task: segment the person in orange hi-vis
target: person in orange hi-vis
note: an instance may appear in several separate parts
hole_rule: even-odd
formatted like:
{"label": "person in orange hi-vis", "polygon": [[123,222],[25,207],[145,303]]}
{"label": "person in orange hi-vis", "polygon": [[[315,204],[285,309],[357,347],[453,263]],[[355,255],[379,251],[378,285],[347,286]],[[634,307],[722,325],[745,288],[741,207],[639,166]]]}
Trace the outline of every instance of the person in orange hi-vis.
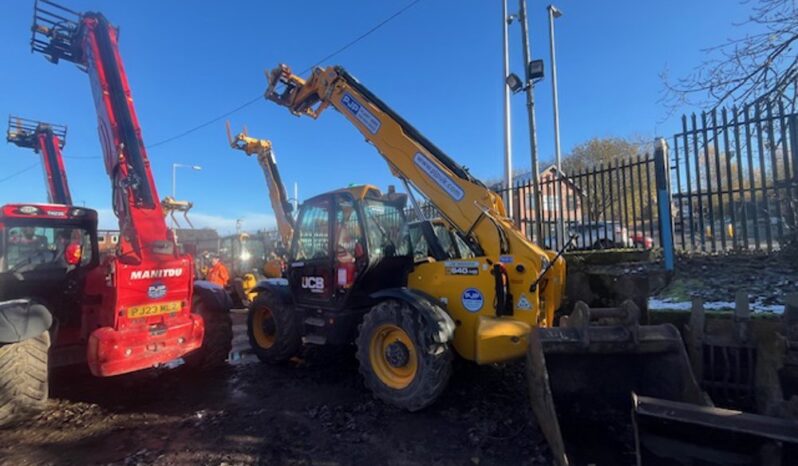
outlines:
{"label": "person in orange hi-vis", "polygon": [[226,286],[229,280],[229,274],[227,268],[220,261],[218,256],[215,255],[211,257],[211,266],[206,275],[206,280],[219,285],[223,287]]}

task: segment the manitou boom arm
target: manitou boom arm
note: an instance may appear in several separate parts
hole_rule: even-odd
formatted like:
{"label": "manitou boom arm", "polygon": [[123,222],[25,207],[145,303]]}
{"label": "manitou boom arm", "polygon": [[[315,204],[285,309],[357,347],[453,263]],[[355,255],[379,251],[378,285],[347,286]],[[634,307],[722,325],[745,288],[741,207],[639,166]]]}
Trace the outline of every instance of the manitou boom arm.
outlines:
{"label": "manitou boom arm", "polygon": [[104,258],[102,266],[93,269],[86,283],[82,329],[86,332],[88,365],[95,375],[114,375],[165,364],[178,358],[185,358],[187,363],[201,365],[222,363],[226,357],[230,342],[229,299],[221,287],[205,282],[195,282],[192,256],[180,252],[173,231],[168,230],[151,171],[117,42],[118,32],[102,14],[92,12],[80,14],[45,0],[37,0],[34,9],[32,50],[43,54],[53,63],[63,60],[72,61],[89,76],[98,119],[98,129],[106,170],[112,185],[112,205],[119,222],[120,236],[114,255]]}
{"label": "manitou boom arm", "polygon": [[[310,116],[315,119],[329,106],[334,107],[355,126],[386,160],[393,174],[411,184],[426,197],[459,232],[479,246],[495,265],[505,261],[501,258],[515,257],[512,262],[521,263],[527,279],[532,274],[532,281],[522,280],[519,286],[510,283],[508,296],[534,295],[533,303],[542,302],[543,306],[535,319],[543,325],[552,325],[555,310],[559,307],[564,290],[564,261],[558,258],[550,268],[549,263],[556,255],[528,241],[507,216],[502,199],[443,152],[341,67],[316,68],[307,81],[293,74],[288,66],[282,65],[270,73],[266,98],[288,108],[293,114]],[[498,309],[496,313],[501,314],[506,310]],[[543,289],[540,301],[537,295]]]}
{"label": "manitou boom arm", "polygon": [[228,123],[227,132],[231,147],[241,150],[250,156],[255,154],[263,171],[269,193],[271,205],[275,215],[280,236],[284,247],[290,246],[295,226],[293,218],[291,214],[292,206],[287,197],[285,188],[279,173],[270,140],[253,138],[248,136],[245,130],[233,137]]}
{"label": "manitou boom arm", "polygon": [[66,143],[66,136],[67,130],[66,126],[49,124],[19,117],[9,117],[7,136],[7,141],[24,148],[30,148],[41,155],[43,164],[48,191],[48,202],[54,204],[72,205],[72,200],[68,184],[61,151]]}
{"label": "manitou boom arm", "polygon": [[[113,209],[119,220],[121,234],[119,243],[121,254],[128,261],[139,262],[156,251],[176,250],[167,244],[173,242],[165,222],[136,115],[128,82],[117,45],[118,31],[102,14],[92,12],[80,14],[45,0],[37,0],[31,45],[33,51],[42,53],[53,63],[63,60],[74,62],[89,75],[98,118],[98,129],[107,173],[111,179],[113,190]],[[44,10],[38,3],[50,6],[53,10]]]}

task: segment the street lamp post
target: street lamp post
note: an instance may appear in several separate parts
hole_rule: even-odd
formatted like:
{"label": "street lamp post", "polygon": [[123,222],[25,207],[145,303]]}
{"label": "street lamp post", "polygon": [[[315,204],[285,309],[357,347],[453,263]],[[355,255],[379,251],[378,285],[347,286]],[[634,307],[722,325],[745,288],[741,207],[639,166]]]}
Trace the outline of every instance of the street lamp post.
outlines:
{"label": "street lamp post", "polygon": [[547,7],[549,19],[549,28],[550,50],[552,73],[553,112],[554,120],[555,157],[557,188],[557,209],[559,210],[557,232],[557,244],[560,248],[560,240],[564,238],[564,228],[562,204],[562,180],[560,176],[562,172],[561,159],[560,134],[559,121],[559,109],[557,79],[557,70],[555,46],[554,19],[562,16],[562,12],[555,6],[551,4]]}
{"label": "street lamp post", "polygon": [[176,168],[190,168],[196,171],[202,170],[202,167],[198,165],[192,165],[177,163],[172,163],[172,197],[176,199]]}
{"label": "street lamp post", "polygon": [[[196,171],[202,170],[202,167],[198,165],[191,165],[176,163],[172,163],[172,198],[176,200],[176,172],[177,168],[190,168]],[[172,218],[172,227],[175,228],[175,223],[174,217],[169,216]]]}

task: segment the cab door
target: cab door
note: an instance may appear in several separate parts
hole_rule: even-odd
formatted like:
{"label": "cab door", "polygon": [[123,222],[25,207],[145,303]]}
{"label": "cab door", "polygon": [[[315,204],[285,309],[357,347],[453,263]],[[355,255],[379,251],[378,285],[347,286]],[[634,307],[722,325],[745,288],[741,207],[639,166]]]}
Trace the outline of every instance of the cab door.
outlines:
{"label": "cab door", "polygon": [[332,231],[332,196],[328,195],[307,201],[302,207],[293,240],[288,271],[289,282],[293,293],[300,305],[326,308],[330,306],[334,287],[333,276]]}

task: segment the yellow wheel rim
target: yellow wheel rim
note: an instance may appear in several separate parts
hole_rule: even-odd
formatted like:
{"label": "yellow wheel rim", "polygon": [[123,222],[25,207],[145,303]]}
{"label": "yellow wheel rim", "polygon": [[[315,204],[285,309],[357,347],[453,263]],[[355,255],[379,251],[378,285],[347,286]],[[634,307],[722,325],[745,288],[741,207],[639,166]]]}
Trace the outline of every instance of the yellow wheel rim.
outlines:
{"label": "yellow wheel rim", "polygon": [[418,368],[418,361],[416,349],[408,334],[401,328],[392,324],[385,324],[378,327],[371,336],[369,348],[369,357],[372,369],[379,380],[389,387],[396,389],[403,389],[410,385],[415,378]]}
{"label": "yellow wheel rim", "polygon": [[252,328],[252,332],[258,346],[264,349],[268,349],[273,345],[275,340],[276,328],[273,316],[271,312],[268,308],[263,307],[253,310]]}

